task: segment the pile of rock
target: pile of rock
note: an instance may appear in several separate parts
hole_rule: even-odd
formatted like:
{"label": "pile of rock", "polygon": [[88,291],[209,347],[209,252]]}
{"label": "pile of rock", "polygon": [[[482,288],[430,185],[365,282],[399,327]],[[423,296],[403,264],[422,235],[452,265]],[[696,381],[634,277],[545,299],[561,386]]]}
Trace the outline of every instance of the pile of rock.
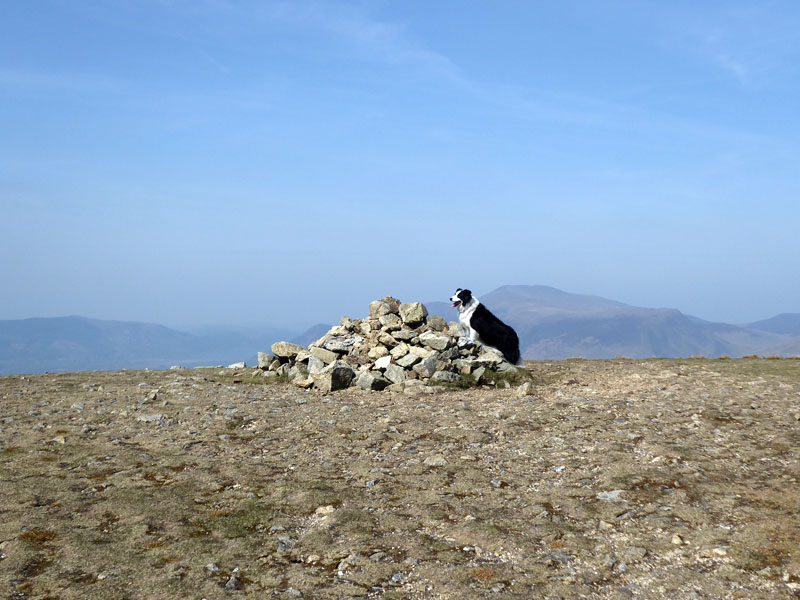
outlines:
{"label": "pile of rock", "polygon": [[286,342],[272,344],[272,354],[259,353],[259,366],[266,376],[284,376],[300,387],[332,391],[355,385],[366,390],[403,390],[425,385],[430,382],[443,383],[455,382],[469,375],[479,384],[491,381],[491,373],[515,371],[516,367],[507,362],[497,350],[477,346],[464,336],[460,324],[453,322],[447,323],[441,316],[429,316],[426,307],[420,302],[402,303],[391,297],[370,303],[368,318],[353,320],[346,316],[326,334],[307,348]]}

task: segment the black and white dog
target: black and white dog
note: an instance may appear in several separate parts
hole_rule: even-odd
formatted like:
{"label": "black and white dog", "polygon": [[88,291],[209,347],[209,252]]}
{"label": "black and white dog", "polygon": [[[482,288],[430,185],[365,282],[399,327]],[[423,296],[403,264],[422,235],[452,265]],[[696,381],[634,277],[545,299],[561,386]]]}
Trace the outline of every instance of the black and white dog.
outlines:
{"label": "black and white dog", "polygon": [[453,303],[450,308],[457,308],[459,313],[459,322],[467,331],[471,341],[495,348],[500,351],[508,362],[517,365],[522,364],[519,347],[519,339],[513,328],[504,323],[475,298],[470,291],[459,288],[450,299]]}

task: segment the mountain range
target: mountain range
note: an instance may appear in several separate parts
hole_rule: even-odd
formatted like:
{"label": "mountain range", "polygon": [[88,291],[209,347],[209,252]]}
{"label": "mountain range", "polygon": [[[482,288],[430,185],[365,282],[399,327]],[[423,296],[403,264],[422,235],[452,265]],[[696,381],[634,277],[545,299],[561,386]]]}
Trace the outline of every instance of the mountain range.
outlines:
{"label": "mountain range", "polygon": [[[532,360],[556,360],[574,357],[597,359],[625,356],[633,358],[705,356],[709,357],[757,355],[800,356],[800,314],[782,314],[766,320],[742,325],[709,322],[672,309],[636,307],[596,296],[574,294],[545,286],[507,285],[480,296],[480,300],[494,313],[517,330],[523,357]],[[0,374],[70,371],[129,369],[228,364],[244,360],[253,365],[258,351],[267,351],[273,342],[284,339],[306,346],[323,335],[331,325],[318,324],[299,334],[275,327],[247,328],[210,328],[189,333],[154,324],[98,320],[74,316],[0,321]],[[458,315],[446,302],[425,302],[430,314],[456,321]]]}
{"label": "mountain range", "polygon": [[269,327],[247,329],[218,327],[208,328],[192,333],[180,331],[156,324],[92,319],[76,316],[51,318],[36,318],[0,321],[0,374],[73,371],[136,369],[161,369],[176,365],[191,366],[228,364],[245,360],[250,364],[255,363],[258,350],[262,351],[276,341],[292,337],[294,333],[281,329]]}
{"label": "mountain range", "polygon": [[[559,359],[574,357],[597,359],[624,356],[634,358],[706,356],[710,357],[729,356],[734,357],[752,354],[790,356],[800,354],[800,322],[800,315],[783,315],[767,320],[740,326],[707,321],[686,315],[675,309],[635,307],[597,296],[573,294],[545,286],[510,285],[501,287],[480,297],[481,302],[518,332],[523,357],[530,360]],[[455,313],[446,302],[433,302],[426,305],[431,314],[438,314],[450,319],[456,319]]]}

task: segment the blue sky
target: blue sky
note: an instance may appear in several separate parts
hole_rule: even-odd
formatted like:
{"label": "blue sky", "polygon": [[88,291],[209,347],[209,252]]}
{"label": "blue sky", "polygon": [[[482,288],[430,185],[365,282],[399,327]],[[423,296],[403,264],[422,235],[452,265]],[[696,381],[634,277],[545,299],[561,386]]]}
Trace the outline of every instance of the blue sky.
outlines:
{"label": "blue sky", "polygon": [[744,322],[800,310],[800,2],[784,1],[587,1],[466,3],[453,1],[271,2],[209,0],[38,1],[0,3],[0,271],[0,319],[72,314],[183,325],[209,323],[302,326],[365,314],[370,300],[389,294],[406,301],[446,299],[457,286],[485,293],[503,284],[543,284],[642,306],[671,307],[711,320]]}

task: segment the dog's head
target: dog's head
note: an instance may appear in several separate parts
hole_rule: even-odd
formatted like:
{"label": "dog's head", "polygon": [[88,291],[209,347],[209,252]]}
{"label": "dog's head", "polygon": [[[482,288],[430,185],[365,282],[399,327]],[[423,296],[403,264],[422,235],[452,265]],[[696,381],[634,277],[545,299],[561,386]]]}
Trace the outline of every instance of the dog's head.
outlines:
{"label": "dog's head", "polygon": [[466,290],[458,288],[455,293],[450,299],[453,303],[450,308],[460,308],[467,305],[471,302],[472,298],[472,294],[470,290]]}

